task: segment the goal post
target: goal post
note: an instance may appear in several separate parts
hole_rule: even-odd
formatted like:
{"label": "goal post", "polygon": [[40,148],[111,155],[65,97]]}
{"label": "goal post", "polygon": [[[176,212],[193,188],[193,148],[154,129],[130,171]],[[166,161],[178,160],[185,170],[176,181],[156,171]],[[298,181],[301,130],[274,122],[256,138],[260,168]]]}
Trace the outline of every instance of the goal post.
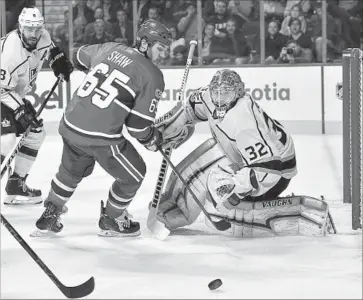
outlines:
{"label": "goal post", "polygon": [[362,50],[356,48],[344,50],[342,59],[343,69],[343,184],[344,188],[343,195],[343,199],[344,203],[352,203],[352,228],[355,230],[362,227],[363,176],[362,174],[363,164],[363,128],[362,124],[363,122],[362,78]]}

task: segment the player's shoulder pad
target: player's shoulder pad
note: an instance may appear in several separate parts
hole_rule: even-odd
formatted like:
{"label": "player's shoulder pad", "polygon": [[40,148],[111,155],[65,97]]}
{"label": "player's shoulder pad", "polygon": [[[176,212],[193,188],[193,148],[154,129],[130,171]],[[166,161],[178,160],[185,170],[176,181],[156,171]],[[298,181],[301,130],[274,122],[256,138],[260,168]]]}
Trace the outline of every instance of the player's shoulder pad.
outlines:
{"label": "player's shoulder pad", "polygon": [[249,114],[249,112],[252,112],[252,107],[254,103],[254,101],[249,94],[245,93],[243,96],[238,99],[236,104],[232,109],[236,114],[237,115],[245,115],[246,113]]}
{"label": "player's shoulder pad", "polygon": [[4,37],[1,41],[1,51],[2,55],[6,55],[7,53],[11,54],[12,59],[14,59],[14,58],[19,56],[15,55],[14,57],[14,51],[18,51],[16,50],[19,49],[23,48],[22,42],[17,30],[13,30]]}
{"label": "player's shoulder pad", "polygon": [[39,50],[43,49],[48,48],[52,45],[52,41],[49,33],[45,28],[42,33],[39,42],[38,40],[37,49]]}
{"label": "player's shoulder pad", "polygon": [[156,65],[152,64],[152,68],[147,68],[149,74],[148,75],[149,78],[152,78],[155,84],[155,85],[160,86],[164,89],[165,85],[164,76],[162,72]]}

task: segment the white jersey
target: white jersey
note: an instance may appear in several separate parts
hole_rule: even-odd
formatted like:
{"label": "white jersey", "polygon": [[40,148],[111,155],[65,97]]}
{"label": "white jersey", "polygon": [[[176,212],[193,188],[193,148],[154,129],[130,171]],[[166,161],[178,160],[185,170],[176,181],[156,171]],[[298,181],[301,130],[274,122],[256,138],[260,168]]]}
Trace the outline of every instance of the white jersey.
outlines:
{"label": "white jersey", "polygon": [[[194,115],[193,117],[195,121],[208,121],[213,136],[228,158],[240,168],[247,167],[254,169],[261,183],[270,175],[265,181],[275,182],[277,177],[283,177],[289,179],[295,176],[297,172],[296,165],[294,145],[291,137],[279,122],[270,118],[256,102],[247,94],[237,100],[233,107],[229,109],[222,121],[216,116],[215,107],[211,99],[208,87],[199,89],[190,96],[188,105],[192,108]],[[257,194],[263,193],[263,188]]]}
{"label": "white jersey", "polygon": [[48,33],[45,28],[37,44],[36,49],[30,52],[25,48],[21,40],[19,31],[15,30],[1,38],[0,48],[1,50],[1,72],[0,76],[1,82],[0,86],[1,90],[1,102],[3,103],[13,110],[20,106],[23,102],[22,99],[31,89],[36,80],[38,73],[42,67],[45,58],[48,58],[50,48],[54,46]]}

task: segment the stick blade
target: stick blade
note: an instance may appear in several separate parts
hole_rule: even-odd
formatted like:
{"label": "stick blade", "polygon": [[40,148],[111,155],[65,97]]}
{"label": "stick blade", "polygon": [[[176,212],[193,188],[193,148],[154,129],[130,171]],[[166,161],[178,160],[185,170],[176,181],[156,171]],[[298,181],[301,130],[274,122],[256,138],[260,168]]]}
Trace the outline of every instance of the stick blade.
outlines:
{"label": "stick blade", "polygon": [[164,240],[169,236],[170,232],[165,226],[163,223],[158,220],[154,220],[156,221],[152,224],[148,224],[148,229],[149,229],[151,233],[153,238],[160,240]]}
{"label": "stick blade", "polygon": [[77,286],[71,287],[64,286],[64,285],[60,287],[61,292],[68,298],[72,299],[77,298],[81,298],[86,296],[90,294],[94,291],[95,286],[95,282],[94,277],[91,277],[91,278],[82,284]]}

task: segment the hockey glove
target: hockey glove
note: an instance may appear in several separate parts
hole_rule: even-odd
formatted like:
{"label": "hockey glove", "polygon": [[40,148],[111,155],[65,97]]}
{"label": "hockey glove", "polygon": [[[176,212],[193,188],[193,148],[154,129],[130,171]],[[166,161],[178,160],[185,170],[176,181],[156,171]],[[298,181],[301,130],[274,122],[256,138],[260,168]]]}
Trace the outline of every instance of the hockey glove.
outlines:
{"label": "hockey glove", "polygon": [[71,62],[69,61],[64,52],[59,49],[58,47],[55,47],[50,50],[49,60],[49,64],[53,71],[56,77],[59,77],[59,74],[63,76],[65,81],[69,82],[70,75],[73,71],[73,66]]}
{"label": "hockey glove", "polygon": [[169,148],[176,149],[185,142],[193,135],[195,128],[194,124],[189,123],[186,119],[185,109],[180,101],[171,110],[162,116],[156,119],[155,123],[157,128],[162,132],[163,138],[163,148]]}
{"label": "hockey glove", "polygon": [[22,130],[23,131],[25,131],[30,125],[34,128],[40,127],[44,124],[43,123],[42,119],[38,120],[36,117],[36,112],[32,104],[28,100],[24,99],[23,100],[24,104],[20,106],[14,111],[14,115],[15,119],[19,124]]}
{"label": "hockey glove", "polygon": [[162,134],[157,128],[153,127],[152,129],[153,131],[151,137],[147,141],[139,140],[140,143],[144,145],[144,147],[148,149],[150,151],[156,152],[161,144],[162,146],[163,139]]}

